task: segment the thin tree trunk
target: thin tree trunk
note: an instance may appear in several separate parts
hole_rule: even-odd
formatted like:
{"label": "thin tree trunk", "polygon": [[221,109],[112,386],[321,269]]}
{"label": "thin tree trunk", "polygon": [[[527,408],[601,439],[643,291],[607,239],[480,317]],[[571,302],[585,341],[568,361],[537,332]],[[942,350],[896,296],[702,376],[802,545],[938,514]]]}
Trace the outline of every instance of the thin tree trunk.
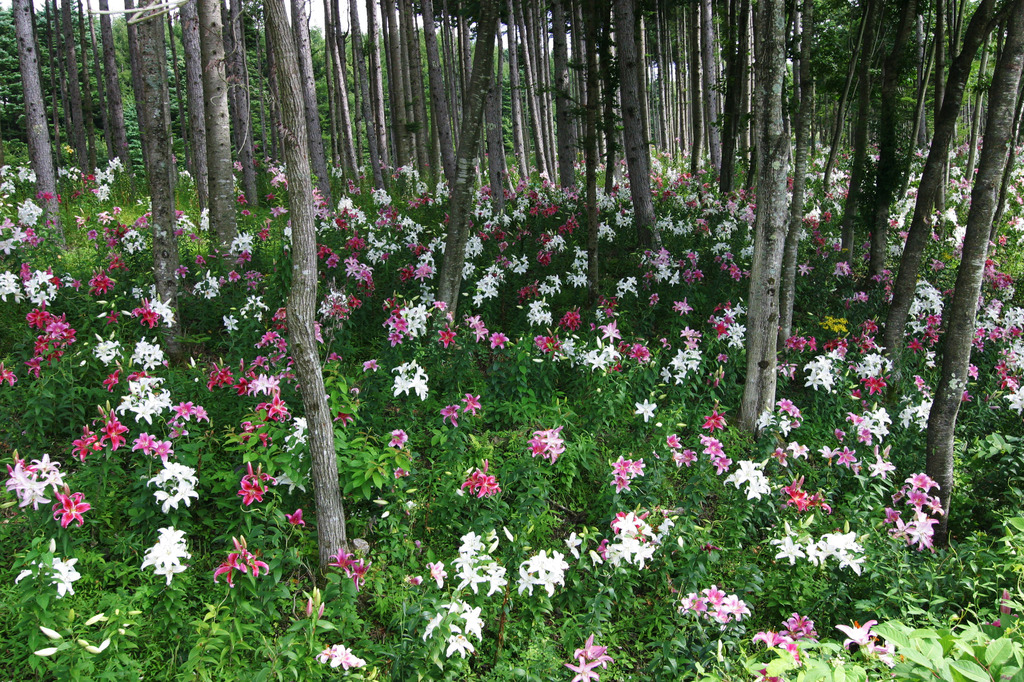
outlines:
{"label": "thin tree trunk", "polygon": [[619,178],[617,154],[618,149],[615,111],[616,95],[619,90],[616,73],[612,66],[612,49],[611,6],[609,2],[602,1],[600,7],[601,16],[600,25],[600,64],[601,82],[604,88],[602,100],[604,104],[602,119],[603,135],[605,147],[605,193],[610,195]]}
{"label": "thin tree trunk", "polygon": [[[53,38],[55,34],[55,25],[58,20],[55,0],[51,10],[51,4],[49,0],[44,0],[44,7],[46,26],[46,49],[49,77],[49,90],[52,94],[52,106],[51,111],[53,131],[53,141],[56,152],[54,158],[58,166],[62,162],[61,112],[66,110],[66,90],[63,79],[58,77],[61,59],[54,60],[54,55],[59,52],[59,39],[55,42]],[[30,29],[33,43],[38,44],[35,33],[35,16],[34,9],[31,13]],[[42,65],[40,64],[38,79],[42,84]]]}
{"label": "thin tree trunk", "polygon": [[116,59],[112,26],[110,16],[104,12],[109,11],[108,0],[99,0],[100,18],[100,31],[103,50],[104,75],[109,111],[107,121],[110,127],[112,151],[121,161],[130,176],[132,172],[132,164],[129,152],[124,120],[124,108],[119,77],[119,69]]}
{"label": "thin tree trunk", "polygon": [[330,207],[333,203],[330,182],[330,176],[326,161],[314,80],[309,30],[309,0],[291,0],[295,46],[299,60],[299,73],[302,80],[302,91],[306,114],[306,126],[311,166],[317,177],[316,185],[322,197]]}
{"label": "thin tree trunk", "polygon": [[[584,140],[587,224],[588,228],[587,250],[588,254],[588,304],[594,306],[598,296],[599,274],[599,219],[597,197],[598,134],[597,125],[600,75],[598,71],[598,57],[599,44],[598,31],[602,18],[607,16],[607,12],[603,10],[604,1],[596,0],[587,4],[587,8],[584,12],[584,25],[586,36],[586,77],[587,91],[585,115]],[[611,168],[606,171],[611,176]]]}
{"label": "thin tree trunk", "polygon": [[[379,156],[379,166],[389,166],[388,129],[384,113],[384,98],[382,80],[382,72],[378,44],[378,28],[376,8],[376,0],[366,0],[366,11],[368,24],[367,33],[367,48],[369,64],[368,68],[370,91],[372,99],[372,110],[374,114],[374,129],[378,137],[377,144]],[[353,25],[357,22],[355,8],[351,13]],[[352,0],[353,9],[356,1]]]}
{"label": "thin tree trunk", "polygon": [[869,275],[870,281],[880,282],[885,269],[888,241],[889,222],[891,207],[896,191],[902,184],[904,175],[909,172],[910,154],[913,147],[912,138],[906,138],[906,131],[898,129],[902,122],[907,120],[906,113],[912,115],[898,95],[899,84],[907,74],[909,62],[905,54],[915,22],[917,0],[905,0],[891,50],[883,65],[881,95],[882,101],[887,105],[880,107],[878,137],[879,155],[876,169],[875,202],[871,227],[871,237]]}
{"label": "thin tree trunk", "polygon": [[799,77],[800,100],[798,109],[795,113],[795,142],[792,198],[790,206],[788,230],[785,239],[782,267],[782,283],[780,291],[780,322],[776,347],[782,347],[791,335],[799,243],[803,231],[804,205],[809,140],[812,123],[811,118],[813,102],[811,66],[811,57],[814,28],[814,0],[804,0],[801,18]]}
{"label": "thin tree trunk", "polygon": [[946,159],[953,136],[966,85],[977,50],[994,27],[993,17],[996,0],[981,0],[966,30],[960,52],[949,66],[949,73],[944,89],[942,109],[934,121],[932,142],[922,173],[913,215],[896,278],[893,285],[893,295],[887,315],[883,338],[886,351],[899,371],[899,360],[903,350],[906,323],[915,292],[920,265],[931,230],[933,210],[937,203]]}
{"label": "thin tree trunk", "polygon": [[542,116],[539,98],[536,92],[536,85],[539,81],[532,54],[529,48],[530,35],[526,28],[525,14],[522,0],[514,0],[517,28],[517,34],[522,40],[524,65],[526,81],[527,100],[529,104],[533,135],[535,142],[534,150],[539,173],[550,177],[553,170],[550,165],[547,156],[543,130]]}
{"label": "thin tree trunk", "polygon": [[499,49],[494,72],[486,106],[486,131],[488,154],[488,163],[492,208],[496,214],[504,214],[505,202],[505,190],[507,173],[502,124],[502,89],[501,85],[503,65],[502,60],[503,50]]}
{"label": "thin tree trunk", "polygon": [[59,218],[59,208],[57,200],[56,177],[39,71],[38,47],[32,31],[32,0],[14,0],[12,7],[18,50],[19,63],[25,110],[28,145],[30,161],[36,176],[36,190],[45,210],[47,225],[53,229],[60,243],[65,242]]}
{"label": "thin tree trunk", "polygon": [[974,98],[969,141],[969,154],[967,168],[964,177],[969,181],[973,181],[977,158],[977,152],[981,134],[981,125],[984,94],[981,84],[986,79],[988,70],[989,46],[990,41],[986,40],[983,46],[981,60],[977,77],[978,85]]}
{"label": "thin tree trunk", "polygon": [[690,111],[692,122],[692,134],[690,156],[690,174],[695,176],[703,154],[703,110],[701,92],[701,78],[698,19],[699,11],[697,3],[689,5],[690,11],[688,27],[690,51],[689,65],[691,97],[691,106]]}
{"label": "thin tree trunk", "polygon": [[717,174],[721,172],[722,157],[721,134],[718,125],[718,116],[719,108],[716,71],[717,73],[716,50],[711,0],[700,0],[701,27],[702,31],[701,39],[703,62],[702,73],[706,107],[704,117],[707,122],[707,128],[710,158],[713,170]]}
{"label": "thin tree trunk", "polygon": [[139,60],[142,97],[138,104],[139,120],[142,142],[146,148],[145,161],[151,207],[148,223],[153,235],[154,278],[157,297],[174,312],[174,323],[162,328],[164,345],[172,362],[181,362],[183,350],[179,339],[180,329],[177,294],[177,270],[180,263],[175,226],[176,219],[174,185],[177,174],[172,152],[169,95],[166,71],[164,24],[161,13],[142,8],[129,16],[129,21],[137,26],[140,49]]}
{"label": "thin tree trunk", "polygon": [[181,24],[182,39],[186,73],[186,89],[190,137],[192,142],[192,166],[191,170],[197,190],[200,210],[209,207],[209,178],[207,170],[207,140],[203,85],[203,72],[200,42],[199,22],[195,0],[188,0],[180,9],[179,17]]}
{"label": "thin tree trunk", "polygon": [[990,236],[990,241],[996,241],[998,229],[1002,224],[1009,188],[1012,178],[1012,171],[1016,163],[1017,149],[1021,142],[1021,138],[1024,127],[1021,122],[1024,115],[1024,76],[1022,76],[1021,82],[1018,87],[1017,103],[1012,132],[1009,156],[1000,189],[998,206],[993,221],[992,232]]}
{"label": "thin tree trunk", "polygon": [[231,0],[229,32],[231,36],[232,54],[227,55],[231,87],[229,91],[233,102],[234,125],[237,141],[237,157],[242,167],[242,187],[248,205],[257,206],[259,202],[256,180],[254,144],[251,110],[250,93],[242,17],[242,9],[240,0]]}
{"label": "thin tree trunk", "polygon": [[948,514],[954,480],[954,432],[959,408],[966,388],[978,305],[993,219],[998,204],[998,191],[1008,157],[1014,112],[1024,59],[1024,0],[1015,0],[1011,5],[1005,43],[994,72],[989,95],[989,112],[978,174],[973,187],[961,259],[951,302],[944,316],[945,325],[942,372],[929,417],[926,448],[927,459],[926,473],[939,484],[938,496],[946,513],[939,516],[934,540],[940,547],[948,544]]}
{"label": "thin tree trunk", "polygon": [[788,145],[783,126],[783,86],[785,71],[785,20],[782,0],[758,0],[754,32],[759,35],[755,65],[755,96],[759,135],[757,147],[757,201],[753,259],[751,268],[746,339],[747,370],[739,420],[740,428],[755,433],[760,415],[774,406],[777,377],[777,340],[779,324],[779,287],[787,223],[786,214],[788,164],[786,150]]}
{"label": "thin tree trunk", "polygon": [[320,567],[323,571],[337,554],[348,550],[345,517],[339,484],[337,458],[335,454],[331,416],[328,406],[314,330],[317,293],[317,266],[312,185],[305,124],[308,114],[297,64],[299,60],[289,27],[283,0],[266,0],[264,5],[268,31],[275,51],[275,62],[278,66],[278,100],[281,104],[283,145],[289,181],[290,211],[292,230],[292,279],[287,308],[289,344],[299,382],[307,425],[312,478],[316,508]]}
{"label": "thin tree trunk", "polygon": [[865,4],[862,10],[860,25],[856,44],[851,54],[846,78],[843,91],[837,104],[835,121],[832,131],[829,153],[823,176],[823,191],[827,194],[831,185],[831,176],[839,149],[839,144],[846,117],[846,108],[850,92],[856,77],[858,64],[862,56],[862,52],[870,47],[866,45],[865,39],[869,26],[868,17],[869,4]]}
{"label": "thin tree trunk", "polygon": [[518,50],[518,27],[514,17],[512,0],[507,0],[507,9],[509,20],[507,33],[510,68],[510,89],[513,141],[514,151],[517,161],[520,181],[527,181],[529,177],[529,166],[526,146],[525,123],[525,113],[522,106],[522,96],[520,78]]}
{"label": "thin tree trunk", "polygon": [[99,112],[106,150],[106,156],[108,161],[114,157],[113,147],[106,103],[105,84],[101,67],[101,60],[99,47],[96,34],[94,14],[91,7],[91,1],[87,0],[86,8],[88,15],[89,39],[92,58],[92,71],[95,75],[97,86],[96,108]]}
{"label": "thin tree trunk", "polygon": [[237,233],[233,171],[232,164],[227,82],[226,77],[222,18],[218,0],[197,0],[201,54],[203,70],[204,115],[206,135],[209,215],[210,225],[217,238],[217,243],[222,252],[227,252]]}
{"label": "thin tree trunk", "polygon": [[79,169],[88,169],[88,156],[81,88],[79,78],[79,72],[71,19],[71,0],[62,0],[61,11],[63,30],[63,51],[65,75],[68,84],[71,143],[76,155],[76,162]]}
{"label": "thin tree trunk", "polygon": [[459,145],[456,161],[456,180],[451,190],[450,213],[446,236],[444,257],[439,278],[437,300],[446,303],[449,314],[456,314],[465,256],[465,246],[468,239],[470,214],[473,207],[474,158],[480,140],[484,109],[488,92],[488,84],[492,78],[494,45],[498,22],[499,0],[482,0],[477,31],[476,50],[463,113]]}
{"label": "thin tree trunk", "polygon": [[[346,45],[346,36],[340,32],[340,20],[337,27],[336,44],[339,80],[337,84],[339,89],[338,96],[339,100],[342,132],[344,168],[354,176],[358,166],[356,148],[357,138],[355,134],[356,129],[352,121],[348,95],[349,89],[347,74]],[[335,6],[335,10],[338,9],[337,0],[330,0]]]}
{"label": "thin tree trunk", "polygon": [[451,131],[452,116],[449,110],[444,81],[441,69],[442,65],[439,55],[434,21],[432,0],[422,0],[423,8],[424,36],[428,62],[428,74],[435,125],[438,135],[444,176],[450,187],[454,185],[455,177],[455,155]]}
{"label": "thin tree trunk", "polygon": [[574,115],[571,109],[568,61],[568,49],[566,37],[568,29],[562,0],[552,0],[553,30],[553,45],[555,98],[558,168],[559,185],[566,189],[576,189],[575,171],[576,147]]}
{"label": "thin tree trunk", "polygon": [[166,16],[167,28],[167,38],[170,46],[172,71],[178,116],[181,128],[181,135],[184,147],[186,167],[191,167],[193,153],[190,148],[186,117],[181,91],[182,87],[178,64],[176,42],[174,35],[171,13],[167,12]]}
{"label": "thin tree trunk", "polygon": [[369,91],[370,78],[367,73],[366,62],[363,57],[363,40],[360,34],[357,0],[350,0],[350,22],[352,35],[354,68],[358,69],[360,85],[362,89],[360,101],[362,108],[362,116],[366,126],[367,146],[375,189],[384,189],[384,182],[381,161],[381,153],[378,146],[380,138],[375,122],[375,115],[373,111],[374,102],[371,98]]}
{"label": "thin tree trunk", "polygon": [[648,145],[643,133],[643,123],[640,108],[640,59],[636,52],[636,0],[614,0],[615,28],[619,50],[618,59],[625,153],[629,175],[631,197],[638,240],[642,248],[653,246],[654,240],[652,231],[655,221],[653,202],[650,189],[650,155]]}

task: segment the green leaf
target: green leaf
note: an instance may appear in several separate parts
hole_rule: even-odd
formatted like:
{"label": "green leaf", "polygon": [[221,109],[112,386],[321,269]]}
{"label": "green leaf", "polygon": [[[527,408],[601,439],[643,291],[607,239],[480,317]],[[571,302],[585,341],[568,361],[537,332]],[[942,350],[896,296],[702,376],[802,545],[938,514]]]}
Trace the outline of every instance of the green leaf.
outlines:
{"label": "green leaf", "polygon": [[1016,517],[1008,519],[1008,523],[1020,532],[1024,532],[1024,517]]}
{"label": "green leaf", "polygon": [[993,641],[987,646],[984,656],[985,662],[990,666],[1002,665],[1011,657],[1013,650],[1013,643],[1008,639],[1004,637]]}
{"label": "green leaf", "polygon": [[966,678],[978,682],[991,682],[992,678],[984,668],[975,662],[968,660],[954,660],[949,663],[951,668]]}

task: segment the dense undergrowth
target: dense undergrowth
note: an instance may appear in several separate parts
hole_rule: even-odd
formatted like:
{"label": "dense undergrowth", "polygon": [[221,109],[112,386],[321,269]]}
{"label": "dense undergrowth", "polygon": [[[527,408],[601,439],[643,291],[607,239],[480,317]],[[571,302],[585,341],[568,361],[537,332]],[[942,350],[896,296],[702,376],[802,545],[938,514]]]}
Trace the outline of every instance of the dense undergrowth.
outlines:
{"label": "dense undergrowth", "polygon": [[[891,279],[863,281],[863,263],[837,250],[842,195],[821,193],[819,165],[813,167],[797,287],[794,335],[781,353],[779,401],[757,441],[733,428],[744,378],[744,314],[754,209],[749,196],[720,196],[704,176],[688,177],[663,159],[656,167],[657,209],[664,250],[640,250],[632,230],[628,191],[601,197],[601,299],[587,305],[584,210],[578,198],[545,184],[520,184],[499,217],[481,192],[457,315],[432,305],[445,219],[445,194],[400,171],[385,194],[355,183],[318,219],[322,352],[353,550],[326,576],[318,574],[315,523],[299,398],[289,360],[284,309],[289,283],[287,192],[279,168],[263,169],[261,206],[238,205],[240,234],[228,256],[214,252],[187,175],[179,182],[181,271],[179,311],[188,362],[169,364],[160,343],[170,311],[154,300],[145,203],[116,168],[92,177],[62,174],[63,243],[40,223],[29,171],[4,168],[0,212],[0,453],[8,466],[0,529],[1,677],[52,679],[313,679],[343,672],[353,679],[511,680],[745,678],[865,679],[896,669],[898,676],[996,680],[1024,664],[1020,629],[1024,485],[1021,412],[1024,407],[1024,309],[1013,283],[1020,270],[1023,181],[1018,173],[986,280],[969,388],[958,422],[958,478],[950,512],[951,548],[930,547],[935,488],[924,474],[924,427],[938,374],[942,305],[952,286],[969,187],[954,181],[934,236],[907,332],[911,351],[897,368],[876,347]],[[913,189],[891,216],[897,232],[913,208]]]}

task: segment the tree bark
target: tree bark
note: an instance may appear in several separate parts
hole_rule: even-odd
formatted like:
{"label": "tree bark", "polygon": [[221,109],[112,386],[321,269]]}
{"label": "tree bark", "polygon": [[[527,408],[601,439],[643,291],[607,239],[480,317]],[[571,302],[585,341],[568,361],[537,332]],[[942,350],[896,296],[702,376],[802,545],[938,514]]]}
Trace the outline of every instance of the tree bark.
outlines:
{"label": "tree bark", "polygon": [[[586,35],[586,83],[587,91],[585,115],[584,139],[587,225],[588,229],[587,247],[588,255],[588,305],[595,306],[598,296],[599,270],[599,220],[597,196],[598,134],[597,125],[600,75],[598,71],[599,27],[602,17],[606,17],[607,13],[601,11],[605,2],[597,0],[588,3],[584,13],[584,27]],[[610,175],[611,169],[605,171]]]}
{"label": "tree bark", "polygon": [[18,50],[19,63],[25,110],[27,135],[30,161],[36,176],[36,189],[45,210],[47,223],[54,231],[63,245],[64,238],[59,218],[59,208],[57,200],[56,178],[45,108],[39,72],[38,49],[31,25],[33,10],[31,0],[14,0],[12,7]]}
{"label": "tree bark", "polygon": [[103,131],[107,160],[115,158],[110,126],[108,119],[109,115],[106,104],[105,83],[101,66],[101,56],[96,34],[94,14],[91,7],[91,1],[87,0],[86,9],[89,16],[88,20],[90,44],[92,56],[92,71],[95,75],[97,86],[97,104],[96,108],[99,112]]}
{"label": "tree bark", "polygon": [[655,223],[654,207],[650,189],[650,154],[648,142],[643,133],[643,122],[639,106],[640,94],[641,63],[636,51],[635,29],[636,21],[636,0],[614,0],[615,26],[618,49],[618,59],[625,153],[630,183],[630,191],[634,212],[634,223],[641,248],[649,248],[654,242],[652,229]]}
{"label": "tree bark", "polygon": [[518,49],[518,27],[514,17],[512,0],[507,0],[507,9],[509,21],[507,25],[507,34],[510,69],[510,87],[512,126],[514,151],[517,161],[520,181],[527,181],[529,177],[529,170],[528,155],[526,146],[525,123],[526,114],[523,110],[522,103],[522,91],[520,79]]}
{"label": "tree bark", "polygon": [[497,59],[486,106],[486,133],[488,153],[488,164],[492,208],[497,215],[504,213],[505,203],[505,190],[507,173],[502,122],[502,57],[503,51],[499,49]]}
{"label": "tree bark", "polygon": [[337,553],[348,549],[344,509],[340,492],[338,468],[333,439],[333,430],[315,337],[315,307],[317,295],[317,267],[312,184],[305,125],[307,113],[303,97],[303,86],[296,66],[299,60],[288,23],[283,0],[266,0],[264,4],[268,31],[272,38],[278,70],[279,100],[281,104],[285,160],[288,171],[292,238],[292,280],[287,309],[287,319],[290,351],[295,362],[308,430],[308,447],[311,459],[311,472],[316,506],[320,569],[324,570]]}
{"label": "tree bark", "polygon": [[783,84],[785,72],[785,20],[782,0],[758,0],[754,31],[759,35],[755,65],[755,100],[759,134],[756,148],[757,186],[754,249],[747,306],[748,314],[746,339],[747,371],[739,421],[740,428],[755,433],[759,416],[774,406],[777,377],[777,339],[779,327],[779,288],[786,227],[787,176],[788,172],[787,150],[788,142],[784,133],[783,110]]}
{"label": "tree bark", "polygon": [[380,138],[378,134],[369,87],[370,78],[367,73],[366,62],[363,57],[363,42],[360,32],[358,16],[358,9],[356,0],[350,0],[350,22],[352,35],[354,68],[358,69],[361,92],[360,102],[367,135],[367,146],[375,189],[384,189],[384,183],[383,174],[381,166],[381,153],[378,146]]}
{"label": "tree bark", "polygon": [[330,175],[327,166],[314,82],[309,29],[309,0],[291,0],[295,46],[299,60],[299,72],[302,82],[302,92],[306,113],[306,126],[311,166],[317,177],[316,185],[322,196],[329,206],[333,204],[330,182]]}
{"label": "tree bark", "polygon": [[692,121],[691,126],[690,175],[695,175],[700,164],[703,153],[703,110],[701,92],[701,79],[698,20],[699,10],[696,3],[689,5],[688,33],[690,52],[690,58],[688,64],[690,79],[691,102],[690,113]]}
{"label": "tree bark", "polygon": [[428,62],[428,74],[433,112],[433,117],[439,140],[441,161],[445,178],[449,187],[453,186],[455,178],[455,155],[452,137],[452,117],[448,107],[446,92],[437,43],[432,0],[422,0],[423,8],[424,36]]}
{"label": "tree bark", "polygon": [[789,225],[785,239],[782,269],[782,283],[780,291],[780,323],[776,347],[782,347],[791,335],[799,243],[803,231],[804,201],[813,101],[811,65],[811,57],[814,26],[814,0],[804,0],[801,16],[802,27],[800,37],[799,86],[800,96],[799,107],[795,114],[795,142],[792,198],[789,213]]}
{"label": "tree bark", "polygon": [[192,172],[197,189],[200,210],[209,207],[209,178],[207,170],[207,140],[203,84],[203,72],[200,42],[199,20],[197,12],[196,0],[188,0],[180,9],[179,17],[181,24],[183,48],[186,71],[186,89],[190,136],[192,143]]}
{"label": "tree bark", "polygon": [[[374,128],[378,137],[377,144],[380,165],[385,167],[389,165],[388,139],[384,109],[384,99],[382,81],[382,73],[378,43],[378,27],[376,9],[376,0],[366,0],[366,10],[368,26],[367,31],[367,48],[369,65],[368,67],[370,90],[372,101]],[[356,26],[355,0],[352,0],[352,24]]]}
{"label": "tree bark", "polygon": [[229,92],[233,103],[234,124],[237,141],[237,157],[242,167],[242,187],[248,205],[257,206],[259,202],[256,180],[255,158],[249,83],[242,17],[242,9],[240,0],[230,0],[230,31],[233,54],[227,55],[230,88]]}
{"label": "tree bark", "polygon": [[140,47],[139,60],[142,98],[138,103],[140,131],[145,153],[146,173],[151,201],[151,207],[148,223],[153,235],[154,278],[158,298],[174,312],[174,324],[162,328],[164,345],[171,360],[178,363],[182,358],[182,349],[179,339],[180,325],[177,296],[177,269],[180,263],[175,228],[176,218],[174,188],[177,173],[172,153],[169,96],[166,72],[165,38],[162,13],[151,13],[147,6],[128,16],[130,22],[136,24]]}
{"label": "tree bark", "polygon": [[857,74],[857,66],[863,50],[868,49],[865,45],[865,36],[868,29],[868,5],[865,4],[862,11],[857,40],[850,58],[847,74],[843,91],[837,104],[835,120],[832,130],[831,141],[827,160],[823,176],[823,192],[828,194],[831,183],[831,176],[839,149],[839,145],[846,116],[846,109],[848,98]]}
{"label": "tree bark", "polygon": [[451,190],[449,222],[446,235],[444,257],[440,274],[437,299],[445,303],[450,314],[455,315],[457,307],[469,230],[469,219],[473,204],[474,159],[479,143],[489,83],[492,77],[494,45],[497,29],[499,9],[498,0],[482,0],[477,31],[476,49],[460,128],[459,145],[456,161],[456,180]]}
{"label": "tree bark", "polygon": [[552,0],[553,31],[553,47],[554,75],[558,169],[558,179],[561,187],[574,190],[576,186],[575,171],[576,147],[574,115],[571,108],[568,60],[567,34],[568,29],[562,0]]}
{"label": "tree bark", "polygon": [[948,78],[945,84],[941,111],[934,121],[932,143],[923,169],[912,219],[896,279],[893,285],[893,296],[887,315],[883,339],[886,352],[898,367],[904,344],[905,329],[910,308],[915,294],[918,271],[931,230],[933,209],[940,193],[946,158],[954,133],[966,85],[977,50],[994,27],[993,17],[996,13],[996,0],[981,0],[966,30],[960,52],[949,66]]}
{"label": "tree bark", "polygon": [[209,215],[210,225],[216,236],[218,245],[223,252],[227,252],[237,233],[233,170],[232,164],[227,82],[226,77],[222,19],[218,0],[197,0],[201,53],[203,68],[203,82],[205,125],[207,140],[207,160]]}
{"label": "tree bark", "polygon": [[938,517],[934,541],[941,546],[948,544],[948,513],[954,479],[954,432],[959,408],[966,387],[978,305],[993,219],[998,204],[998,193],[1007,160],[1018,87],[1024,62],[1024,0],[1015,0],[1010,11],[1006,39],[995,69],[989,94],[989,108],[984,145],[972,194],[961,259],[951,302],[945,317],[942,372],[929,417],[926,448],[927,456],[926,473],[939,484],[938,496],[946,513]]}
{"label": "tree bark", "polygon": [[85,170],[88,166],[88,157],[81,87],[71,20],[71,0],[62,0],[61,11],[63,34],[63,48],[64,71],[67,83],[70,109],[67,113],[70,117],[71,143],[75,151],[77,167]]}
{"label": "tree bark", "polygon": [[981,60],[978,72],[976,89],[971,118],[971,126],[969,138],[969,154],[967,168],[964,176],[969,181],[973,181],[977,158],[978,147],[981,135],[981,126],[984,92],[981,85],[988,73],[989,42],[987,39],[983,46]]}
{"label": "tree bark", "polygon": [[702,68],[705,109],[705,119],[707,123],[707,137],[712,168],[716,174],[720,173],[722,160],[721,135],[718,125],[718,116],[719,106],[716,74],[717,70],[715,40],[711,0],[700,0],[700,12],[702,33],[701,38],[703,69]]}

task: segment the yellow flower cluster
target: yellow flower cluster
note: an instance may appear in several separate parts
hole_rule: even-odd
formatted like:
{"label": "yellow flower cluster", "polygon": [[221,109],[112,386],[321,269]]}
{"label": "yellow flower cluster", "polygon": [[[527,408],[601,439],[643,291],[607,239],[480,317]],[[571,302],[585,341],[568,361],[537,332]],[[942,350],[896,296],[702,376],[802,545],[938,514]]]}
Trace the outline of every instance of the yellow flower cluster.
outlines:
{"label": "yellow flower cluster", "polygon": [[818,324],[823,328],[838,334],[846,334],[848,331],[848,323],[846,318],[837,318],[830,316],[826,316],[824,320]]}

